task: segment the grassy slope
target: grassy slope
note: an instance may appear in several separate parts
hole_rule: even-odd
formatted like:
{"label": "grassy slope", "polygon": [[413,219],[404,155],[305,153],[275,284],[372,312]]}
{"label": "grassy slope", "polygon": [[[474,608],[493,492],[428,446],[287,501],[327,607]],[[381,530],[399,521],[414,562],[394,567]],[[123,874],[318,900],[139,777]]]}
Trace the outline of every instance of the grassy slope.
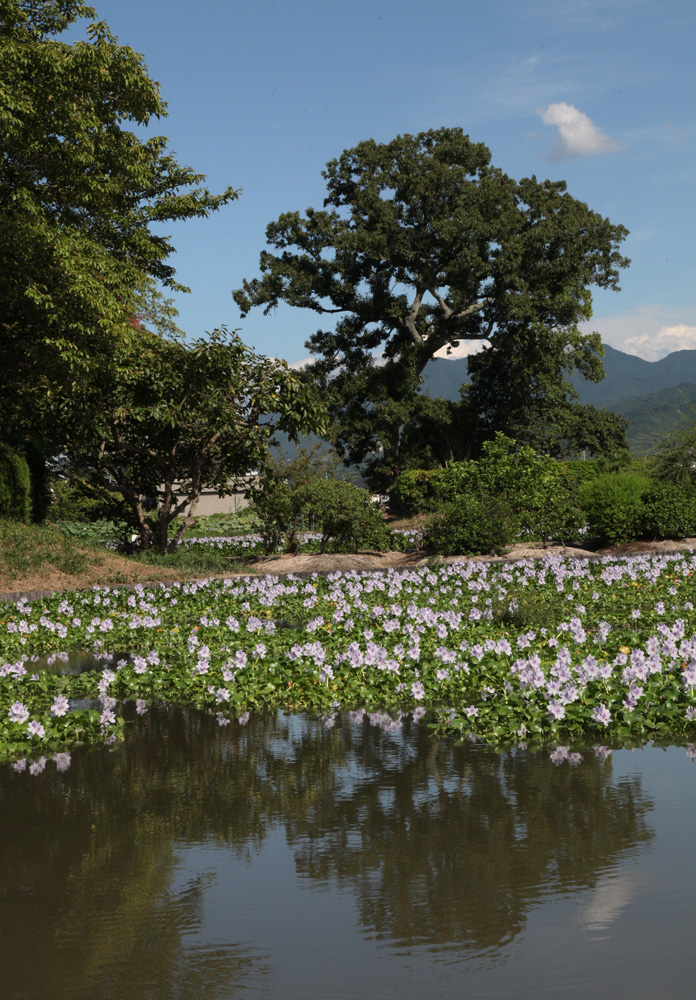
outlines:
{"label": "grassy slope", "polygon": [[0,593],[87,587],[99,584],[117,584],[141,582],[163,579],[182,579],[240,571],[243,567],[214,552],[177,553],[173,556],[159,557],[153,554],[127,557],[106,551],[101,547],[73,539],[52,525],[26,525],[0,518]]}

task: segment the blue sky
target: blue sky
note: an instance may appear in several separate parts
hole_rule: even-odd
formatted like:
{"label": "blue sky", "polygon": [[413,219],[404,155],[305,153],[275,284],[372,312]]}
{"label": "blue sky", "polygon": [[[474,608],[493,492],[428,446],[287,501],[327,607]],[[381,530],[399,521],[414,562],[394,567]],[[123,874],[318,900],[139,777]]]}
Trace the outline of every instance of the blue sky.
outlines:
{"label": "blue sky", "polygon": [[691,0],[432,0],[428,5],[407,0],[294,0],[196,0],[94,0],[95,10],[122,42],[143,53],[151,76],[159,82],[170,113],[151,132],[166,135],[178,161],[206,174],[209,188],[217,192],[229,184],[243,189],[240,199],[208,219],[170,225],[178,279],[192,288],[191,294],[177,297],[181,326],[193,337],[226,323],[260,352],[297,361],[308,355],[303,343],[317,326],[317,316],[283,307],[267,318],[259,309],[242,321],[230,294],[245,278],[256,277],[267,224],[282,212],[320,206],[325,192],[321,172],[326,162],[364,138],[386,141],[402,133],[456,125],[491,149],[493,163],[517,179],[531,175],[566,180],[571,194],[632,232],[623,248],[633,265],[623,275],[621,293],[597,292],[592,324],[608,344],[652,360],[678,349],[696,347],[696,201],[694,191],[696,152],[696,4]]}

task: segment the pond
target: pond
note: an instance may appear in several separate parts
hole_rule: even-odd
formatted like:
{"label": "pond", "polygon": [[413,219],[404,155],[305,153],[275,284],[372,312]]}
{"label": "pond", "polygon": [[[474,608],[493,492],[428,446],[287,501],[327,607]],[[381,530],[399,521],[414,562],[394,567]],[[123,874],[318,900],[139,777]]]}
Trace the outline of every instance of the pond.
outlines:
{"label": "pond", "polygon": [[696,826],[696,775],[692,748],[581,751],[581,757],[513,749],[495,753],[479,744],[434,739],[409,717],[341,713],[329,722],[284,713],[220,727],[211,716],[191,710],[153,706],[143,717],[134,717],[125,744],[78,751],[30,771],[0,765],[0,995],[5,1000],[119,1000],[132,994],[147,1000],[225,1000],[229,998],[540,997],[691,997],[696,966],[692,942],[696,889],[692,834]]}

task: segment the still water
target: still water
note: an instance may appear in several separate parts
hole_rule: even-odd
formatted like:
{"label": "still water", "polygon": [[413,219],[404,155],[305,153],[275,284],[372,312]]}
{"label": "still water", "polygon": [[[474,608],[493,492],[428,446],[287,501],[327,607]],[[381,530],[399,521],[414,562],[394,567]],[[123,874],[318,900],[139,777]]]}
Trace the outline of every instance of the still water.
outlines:
{"label": "still water", "polygon": [[212,718],[192,711],[155,709],[134,721],[126,745],[76,753],[63,773],[50,760],[40,775],[0,766],[0,999],[5,1000],[172,1000],[226,1000],[230,998],[489,998],[508,997],[691,998],[696,968],[692,929],[696,912],[696,767],[683,748],[616,751],[604,761],[588,750],[576,767],[517,749],[500,753],[436,740],[408,718],[399,729],[339,715],[332,728],[303,716],[258,719],[220,729]]}

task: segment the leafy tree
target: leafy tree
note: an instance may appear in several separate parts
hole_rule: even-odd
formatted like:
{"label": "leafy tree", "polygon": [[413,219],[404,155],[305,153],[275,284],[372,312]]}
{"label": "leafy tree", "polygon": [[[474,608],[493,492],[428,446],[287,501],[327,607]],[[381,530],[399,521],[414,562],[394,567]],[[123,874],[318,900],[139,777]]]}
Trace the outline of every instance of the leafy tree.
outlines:
{"label": "leafy tree", "polygon": [[3,391],[0,395],[0,425],[10,436],[45,414],[43,403],[70,394],[83,379],[94,378],[101,365],[108,363],[115,346],[134,343],[143,302],[160,300],[160,320],[167,311],[156,285],[181,290],[168,259],[173,250],[168,237],[151,232],[151,225],[191,217],[204,217],[238,196],[232,187],[215,196],[202,186],[205,177],[175,162],[162,136],[140,140],[131,129],[167,115],[158,84],[149,78],[142,55],[119,44],[102,21],[87,27],[87,40],[68,44],[56,37],[81,18],[95,18],[94,9],[79,0],[0,0],[0,322],[0,369],[3,373]]}
{"label": "leafy tree", "polygon": [[[265,462],[273,431],[277,428],[296,438],[298,433],[323,431],[323,410],[312,388],[283,362],[254,355],[236,334],[223,331],[190,343],[169,341],[142,330],[139,334],[137,351],[119,353],[100,383],[86,383],[79,397],[58,404],[55,417],[64,424],[72,467],[92,482],[123,496],[134,514],[143,548],[173,549],[190,521],[203,488],[214,488],[222,497]],[[169,540],[169,526],[186,511],[175,536]],[[148,498],[156,503],[156,510],[148,514]]]}
{"label": "leafy tree", "polygon": [[580,369],[587,378],[596,381],[603,377],[600,355],[604,349],[596,336],[584,336],[576,329],[567,329],[562,338],[550,327],[532,323],[513,327],[499,333],[494,347],[467,359],[471,383],[468,389],[470,404],[480,422],[480,434],[487,439],[498,431],[539,451],[558,457],[577,454],[585,449],[596,455],[612,455],[629,450],[625,434],[628,422],[607,410],[577,403],[578,393],[567,377],[575,369]]}
{"label": "leafy tree", "polygon": [[398,455],[401,435],[416,398],[421,372],[439,349],[456,347],[463,340],[490,342],[489,352],[505,360],[515,347],[527,352],[542,330],[562,355],[564,369],[578,368],[591,379],[602,377],[599,335],[581,336],[577,324],[591,315],[591,286],[617,289],[620,269],[629,264],[618,249],[628,230],[611,223],[568,194],[564,182],[538,181],[534,176],[517,182],[490,163],[489,149],[472,141],[458,128],[443,128],[414,135],[403,135],[384,145],[368,139],[329,162],[323,174],[328,187],[323,209],[286,213],[266,228],[270,249],[261,253],[261,275],[233,293],[243,316],[258,305],[268,312],[282,302],[337,319],[332,329],[319,329],[306,344],[318,358],[311,370],[331,393],[331,407],[341,423],[338,444],[351,461],[358,461],[381,446],[391,457]]}

